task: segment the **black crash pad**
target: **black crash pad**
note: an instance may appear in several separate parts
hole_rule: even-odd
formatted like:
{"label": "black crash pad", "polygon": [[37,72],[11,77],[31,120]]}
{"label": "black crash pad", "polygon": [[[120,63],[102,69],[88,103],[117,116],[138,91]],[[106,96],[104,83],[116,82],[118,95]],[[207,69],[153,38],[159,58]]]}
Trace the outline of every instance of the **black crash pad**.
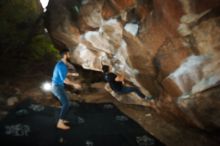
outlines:
{"label": "black crash pad", "polygon": [[13,109],[9,113],[0,123],[0,143],[9,146],[13,145],[20,146],[163,146],[163,144],[147,132],[140,126],[134,121],[118,110],[113,104],[109,103],[97,104],[93,104],[73,102],[70,110],[67,116],[68,120],[71,121],[71,129],[67,131],[60,130],[56,128],[56,122],[58,118],[59,112],[59,108],[56,108],[48,106],[44,106],[36,103],[32,101],[25,101],[18,105]]}

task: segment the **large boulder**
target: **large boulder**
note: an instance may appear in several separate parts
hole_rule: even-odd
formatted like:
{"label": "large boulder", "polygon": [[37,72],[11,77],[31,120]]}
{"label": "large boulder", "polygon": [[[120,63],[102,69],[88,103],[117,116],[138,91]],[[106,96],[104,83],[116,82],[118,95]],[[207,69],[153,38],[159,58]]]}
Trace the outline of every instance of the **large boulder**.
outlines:
{"label": "large boulder", "polygon": [[[82,66],[83,68],[92,70],[101,71],[102,63],[111,66],[111,71],[117,73],[123,74],[128,81],[139,88],[148,95],[152,95],[156,97],[156,101],[158,106],[161,110],[170,112],[180,119],[183,119],[200,128],[208,130],[213,127],[220,128],[218,123],[220,110],[218,94],[220,76],[219,78],[220,36],[219,14],[220,4],[218,0],[204,0],[200,1],[192,0],[102,0],[54,0],[49,2],[45,18],[48,31],[56,47],[59,49],[66,47],[71,48],[71,61]],[[206,117],[210,113],[210,109],[216,113]],[[215,103],[215,107],[209,103]],[[144,104],[138,101],[137,103]]]}

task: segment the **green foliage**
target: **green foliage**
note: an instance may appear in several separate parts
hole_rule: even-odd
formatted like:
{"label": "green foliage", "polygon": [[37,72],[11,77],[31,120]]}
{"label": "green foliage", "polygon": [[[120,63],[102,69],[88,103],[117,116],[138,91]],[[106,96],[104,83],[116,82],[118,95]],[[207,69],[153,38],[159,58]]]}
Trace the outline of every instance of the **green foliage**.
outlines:
{"label": "green foliage", "polygon": [[53,57],[52,55],[50,59],[55,60],[53,59],[58,59],[59,56],[58,55],[59,53],[58,52],[51,43],[51,42],[48,37],[45,37],[47,36],[40,34],[42,35],[38,35],[33,38],[31,44],[30,42],[29,48],[31,49],[30,54],[30,60],[36,61],[40,60],[44,58],[45,58],[49,59],[47,57],[51,55],[48,54],[54,54],[54,55]]}
{"label": "green foliage", "polygon": [[24,72],[28,70],[33,70],[34,67],[39,68],[39,65],[48,64],[45,68],[50,68],[47,66],[51,63],[49,61],[54,62],[58,57],[58,52],[54,47],[48,36],[45,34],[44,29],[43,23],[41,22],[37,25],[35,25],[38,18],[43,12],[43,10],[40,5],[39,0],[1,0],[0,5],[0,66],[2,66],[0,69],[0,74],[11,76],[13,76],[19,72]]}
{"label": "green foliage", "polygon": [[7,0],[2,6],[0,10],[0,35],[1,43],[4,48],[13,49],[25,42],[26,37],[28,34],[30,28],[35,21],[38,16],[39,16],[40,12],[37,8],[37,0],[31,0],[33,1],[27,0]]}

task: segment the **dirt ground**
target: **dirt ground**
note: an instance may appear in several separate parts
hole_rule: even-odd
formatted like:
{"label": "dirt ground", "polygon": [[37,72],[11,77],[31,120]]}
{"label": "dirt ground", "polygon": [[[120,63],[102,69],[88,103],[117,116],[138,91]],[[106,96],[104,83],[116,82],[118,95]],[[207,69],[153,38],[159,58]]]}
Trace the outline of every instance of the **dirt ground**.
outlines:
{"label": "dirt ground", "polygon": [[[220,142],[216,142],[220,137],[211,135],[205,132],[186,125],[174,118],[166,118],[164,111],[158,113],[146,107],[141,106],[137,105],[130,105],[121,103],[109,94],[104,88],[104,83],[99,82],[91,86],[83,85],[83,90],[77,92],[71,88],[67,91],[69,96],[71,100],[83,102],[94,103],[101,103],[110,102],[117,106],[121,111],[134,120],[140,125],[147,131],[158,139],[163,143],[169,146],[215,146],[220,145]],[[7,110],[14,107],[7,105],[7,101],[10,97],[14,97],[18,98],[18,102],[27,98],[30,98],[42,104],[53,106],[59,106],[59,102],[52,97],[52,94],[48,92],[44,92],[41,88],[42,83],[50,79],[47,77],[42,77],[43,76],[39,75],[34,76],[21,78],[18,80],[10,80],[0,85],[0,97],[1,101],[0,110],[0,117],[3,118],[7,114]]]}

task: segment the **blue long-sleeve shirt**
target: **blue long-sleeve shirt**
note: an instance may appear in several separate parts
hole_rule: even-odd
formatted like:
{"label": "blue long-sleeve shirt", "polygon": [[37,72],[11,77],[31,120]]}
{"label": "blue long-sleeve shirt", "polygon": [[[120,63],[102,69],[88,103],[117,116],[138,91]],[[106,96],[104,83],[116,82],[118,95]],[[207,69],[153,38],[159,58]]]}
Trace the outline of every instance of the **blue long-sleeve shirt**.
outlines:
{"label": "blue long-sleeve shirt", "polygon": [[67,75],[68,70],[67,66],[64,62],[60,60],[60,62],[59,60],[55,66],[53,73],[52,82],[52,84],[56,85],[60,85],[64,86],[64,81]]}

